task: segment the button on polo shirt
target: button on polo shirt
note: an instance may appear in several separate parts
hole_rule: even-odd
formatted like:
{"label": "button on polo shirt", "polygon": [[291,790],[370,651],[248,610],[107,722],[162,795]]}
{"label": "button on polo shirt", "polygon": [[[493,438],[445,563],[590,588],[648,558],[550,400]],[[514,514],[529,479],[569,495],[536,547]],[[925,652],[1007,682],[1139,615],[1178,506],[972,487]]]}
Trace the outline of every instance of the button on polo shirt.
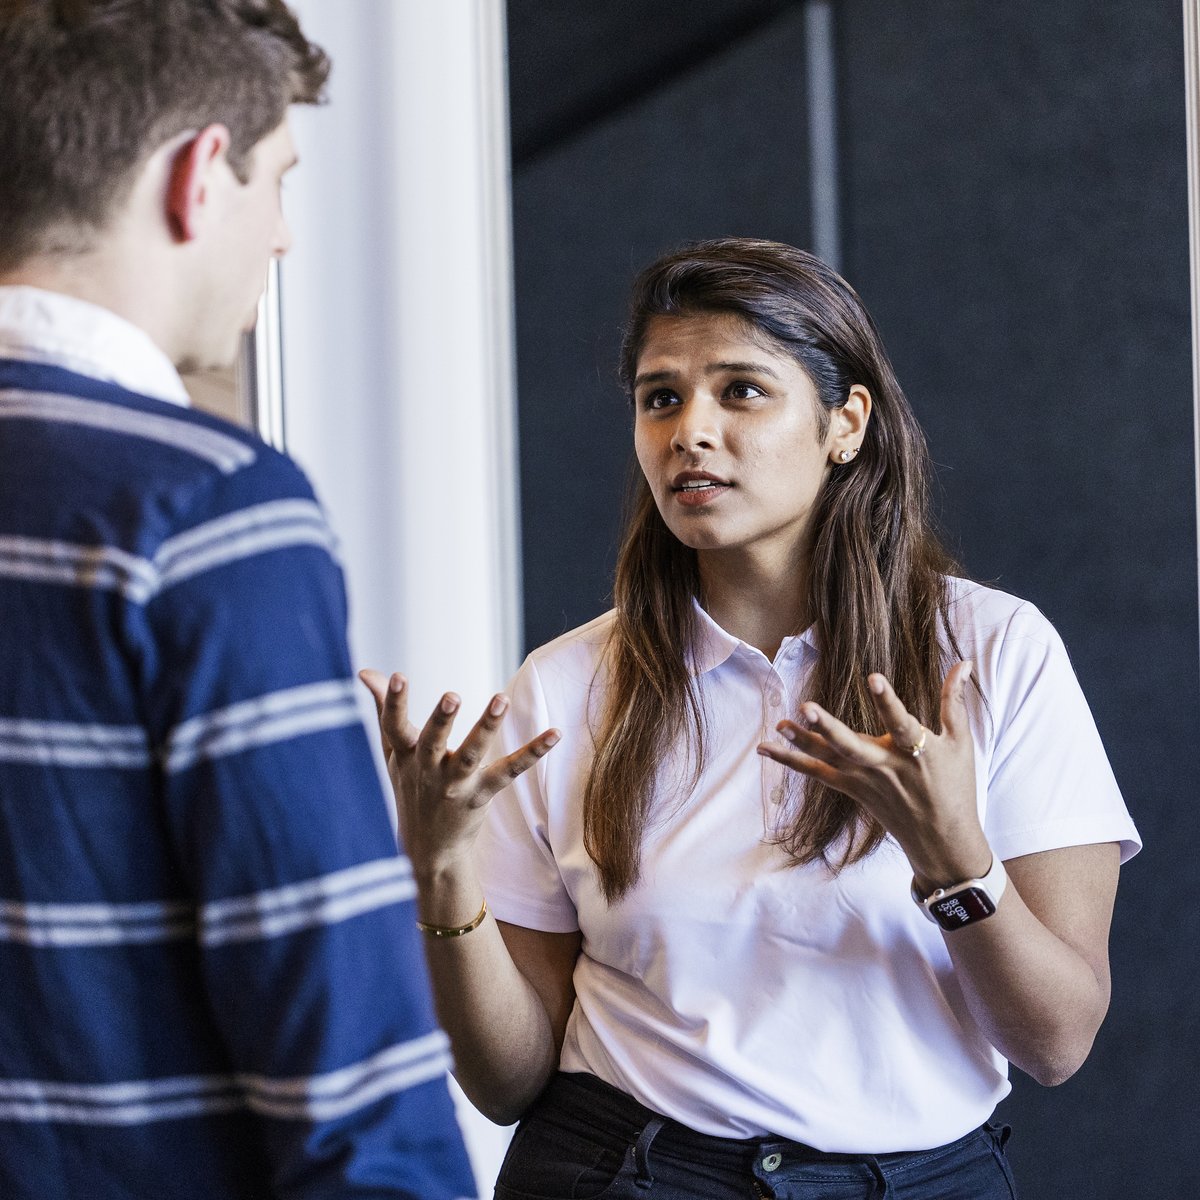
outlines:
{"label": "button on polo shirt", "polygon": [[[697,604],[697,641],[692,657],[692,672],[700,677],[720,669],[724,678],[718,693],[726,703],[750,706],[756,692],[761,713],[757,741],[781,740],[776,725],[785,718],[796,719],[800,702],[807,698],[804,689],[817,653],[812,629],[784,638],[772,661],[763,652],[726,632]],[[792,771],[768,758],[759,756],[760,796],[764,837],[778,834],[782,815],[778,810],[790,796],[797,795],[802,784]],[[723,716],[717,714],[713,727],[723,724]]]}

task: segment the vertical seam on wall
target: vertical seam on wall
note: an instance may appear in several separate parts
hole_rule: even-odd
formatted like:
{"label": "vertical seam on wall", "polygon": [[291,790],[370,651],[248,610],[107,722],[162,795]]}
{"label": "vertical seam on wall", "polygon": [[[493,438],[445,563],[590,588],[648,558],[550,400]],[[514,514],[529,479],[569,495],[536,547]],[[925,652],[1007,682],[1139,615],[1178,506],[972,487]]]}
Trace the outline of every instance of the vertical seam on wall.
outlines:
{"label": "vertical seam on wall", "polygon": [[[1183,0],[1183,14],[1185,62],[1189,229],[1194,420],[1193,424],[1194,458],[1196,473],[1196,523],[1198,550],[1200,550],[1200,0]],[[1200,598],[1200,554],[1198,554],[1197,571],[1198,598]]]}
{"label": "vertical seam on wall", "polygon": [[837,103],[835,58],[834,17],[832,0],[805,0],[805,29],[809,130],[809,166],[811,209],[811,246],[815,254],[836,270],[841,270],[841,238]]}

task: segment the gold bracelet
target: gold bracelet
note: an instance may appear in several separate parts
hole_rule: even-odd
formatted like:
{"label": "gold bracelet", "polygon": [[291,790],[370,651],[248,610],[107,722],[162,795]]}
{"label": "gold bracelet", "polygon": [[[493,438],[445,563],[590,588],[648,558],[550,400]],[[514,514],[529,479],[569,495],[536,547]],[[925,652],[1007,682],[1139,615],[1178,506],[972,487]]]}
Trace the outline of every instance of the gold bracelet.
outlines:
{"label": "gold bracelet", "polygon": [[469,933],[481,925],[487,915],[488,909],[486,897],[479,912],[469,923],[455,927],[448,927],[416,921],[417,929],[426,934],[438,938],[456,938]]}

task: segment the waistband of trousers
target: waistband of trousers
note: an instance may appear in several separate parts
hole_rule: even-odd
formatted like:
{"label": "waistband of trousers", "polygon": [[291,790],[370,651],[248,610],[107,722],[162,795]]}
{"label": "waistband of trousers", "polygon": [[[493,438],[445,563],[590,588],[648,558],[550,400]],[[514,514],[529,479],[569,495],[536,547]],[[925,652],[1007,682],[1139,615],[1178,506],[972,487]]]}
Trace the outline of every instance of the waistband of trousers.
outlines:
{"label": "waistband of trousers", "polygon": [[978,1135],[978,1128],[947,1145],[928,1149],[877,1154],[828,1152],[771,1134],[745,1139],[735,1139],[701,1133],[650,1109],[626,1093],[589,1073],[559,1072],[550,1082],[537,1103],[564,1112],[573,1113],[623,1138],[634,1140],[650,1121],[662,1123],[653,1140],[655,1152],[717,1166],[739,1166],[771,1150],[786,1151],[789,1160],[828,1164],[874,1163],[886,1171],[900,1168],[912,1161],[952,1152]]}

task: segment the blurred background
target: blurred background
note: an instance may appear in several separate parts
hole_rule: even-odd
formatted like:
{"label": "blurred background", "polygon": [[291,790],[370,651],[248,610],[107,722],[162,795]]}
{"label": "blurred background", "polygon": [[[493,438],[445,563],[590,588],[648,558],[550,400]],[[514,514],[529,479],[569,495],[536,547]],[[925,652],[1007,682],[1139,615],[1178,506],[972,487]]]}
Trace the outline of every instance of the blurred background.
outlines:
{"label": "blurred background", "polygon": [[[355,654],[364,665],[404,669],[427,704],[450,686],[479,708],[530,648],[605,610],[630,454],[630,416],[614,374],[625,297],[634,272],[685,240],[730,233],[775,238],[813,249],[834,263],[864,296],[931,442],[946,537],[971,575],[1036,602],[1063,634],[1147,850],[1124,871],[1113,932],[1114,1003],[1089,1062],[1066,1086],[1045,1091],[1017,1073],[1001,1114],[1016,1127],[1010,1150],[1025,1199],[1183,1197],[1193,1192],[1186,1152],[1200,1100],[1194,948],[1200,941],[1190,853],[1200,839],[1200,707],[1184,13],[1193,0],[836,0],[508,0],[355,0],[337,5],[297,0],[307,30],[335,59],[329,106],[295,120],[303,165],[285,199],[296,243],[281,272],[282,369],[288,447],[313,475],[341,538],[350,580]],[[506,1136],[463,1110],[484,1195]],[[238,409],[238,388],[229,379],[202,383]]]}

